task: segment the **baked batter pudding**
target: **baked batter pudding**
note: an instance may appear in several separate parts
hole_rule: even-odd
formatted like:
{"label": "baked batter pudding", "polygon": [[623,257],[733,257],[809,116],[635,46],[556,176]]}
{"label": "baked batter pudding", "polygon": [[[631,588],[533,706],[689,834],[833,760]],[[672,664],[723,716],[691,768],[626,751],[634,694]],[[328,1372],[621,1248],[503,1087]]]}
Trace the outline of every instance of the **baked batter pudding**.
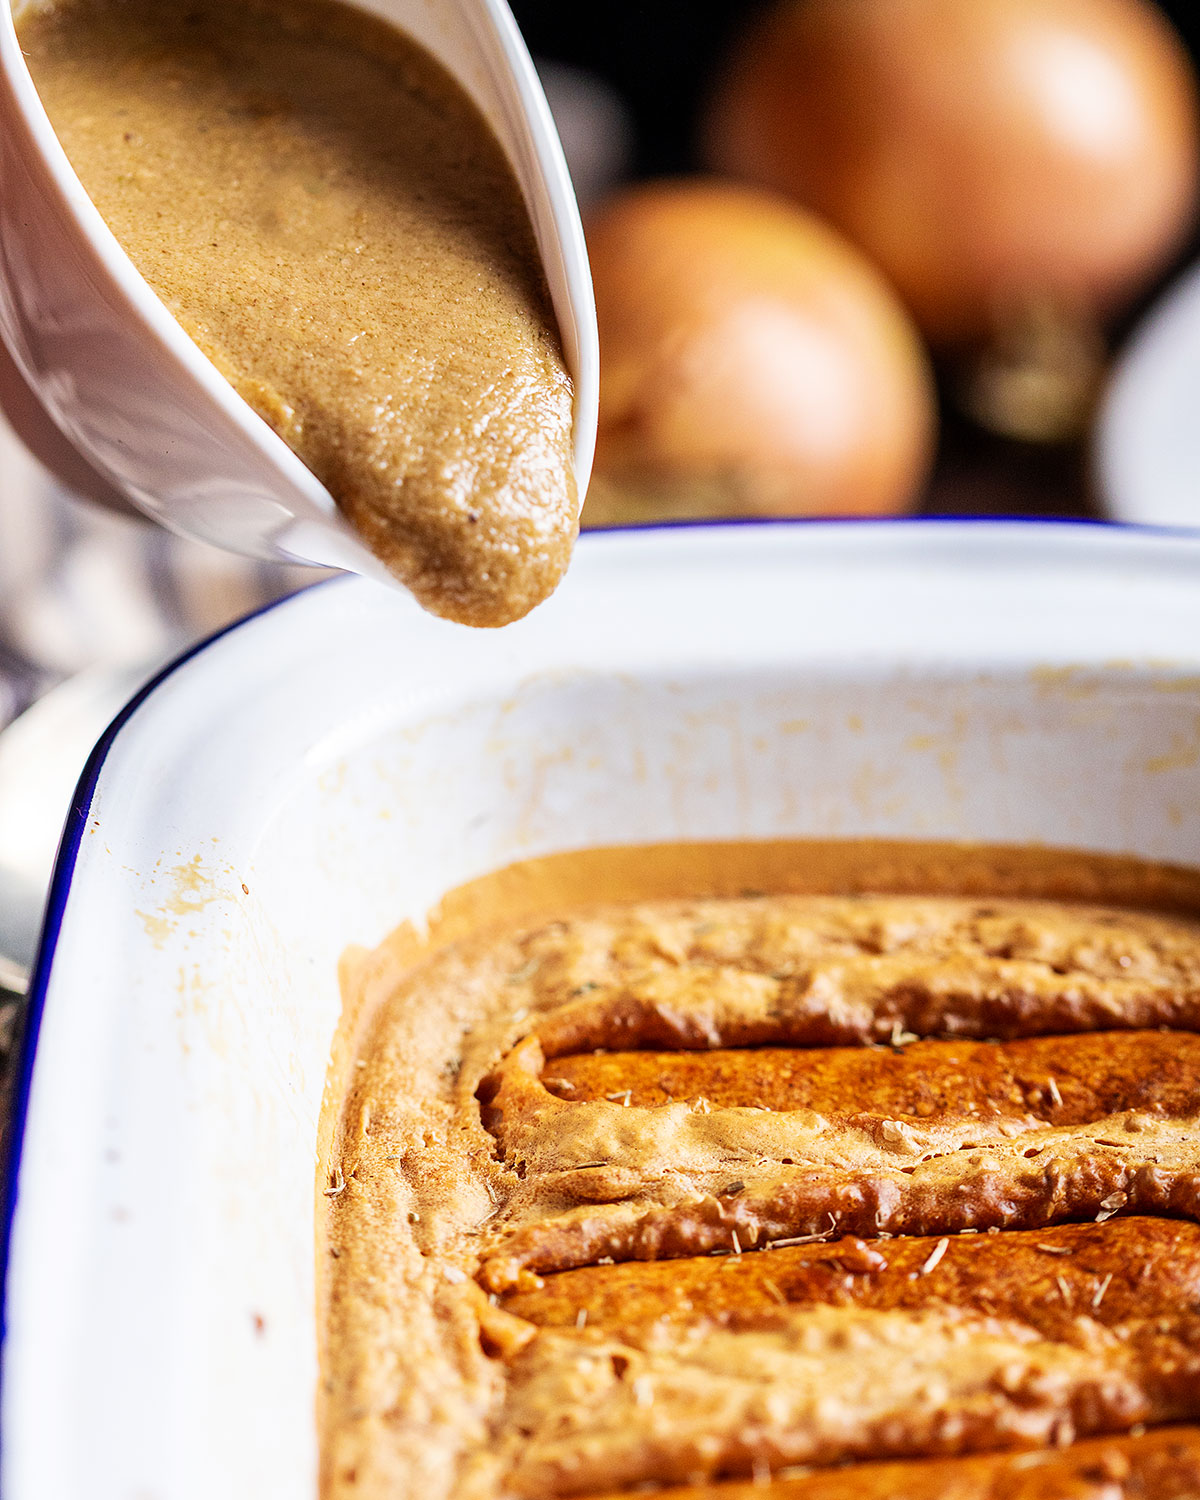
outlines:
{"label": "baked batter pudding", "polygon": [[499,625],[523,615],[552,591],[566,568],[578,522],[571,450],[573,398],[527,212],[503,152],[475,107],[431,56],[385,23],[331,0],[59,0],[22,7],[20,42],[52,124],[85,188],[136,266],[205,354],[327,487],[372,549],[428,609],[468,624]]}
{"label": "baked batter pudding", "polygon": [[581,908],[464,937],[408,968],[395,942],[347,962],[348,988],[370,1016],[321,1194],[328,1207],[324,1454],[326,1500],[512,1496],[530,1500],[673,1489],[678,1500],[775,1492],[792,1500],[1195,1499],[1199,1487],[1200,1395],[1200,923],[1183,914],[1013,897],[783,894],[633,901]]}

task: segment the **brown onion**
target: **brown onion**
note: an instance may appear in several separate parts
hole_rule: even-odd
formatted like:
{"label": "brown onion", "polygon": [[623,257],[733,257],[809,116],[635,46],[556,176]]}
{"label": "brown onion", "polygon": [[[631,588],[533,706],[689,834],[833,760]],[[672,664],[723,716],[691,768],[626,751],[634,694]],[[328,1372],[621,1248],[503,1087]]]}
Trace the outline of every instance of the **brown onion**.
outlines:
{"label": "brown onion", "polygon": [[1179,247],[1193,218],[1197,192],[1198,134],[1196,85],[1183,47],[1161,14],[1142,0],[789,0],[751,29],[718,93],[707,121],[707,156],[719,168],[783,191],[829,218],[885,270],[932,340],[944,344],[983,338],[1032,307],[1102,319],[1140,289]]}
{"label": "brown onion", "polygon": [[918,335],[890,289],[860,254],[827,226],[783,201],[737,185],[694,181],[652,184],[621,193],[591,218],[588,234],[600,329],[601,382],[597,485],[583,519],[588,523],[638,513],[638,503],[619,505],[620,496],[647,496],[655,513],[836,514],[895,512],[911,504],[928,467],[935,417],[931,380]]}

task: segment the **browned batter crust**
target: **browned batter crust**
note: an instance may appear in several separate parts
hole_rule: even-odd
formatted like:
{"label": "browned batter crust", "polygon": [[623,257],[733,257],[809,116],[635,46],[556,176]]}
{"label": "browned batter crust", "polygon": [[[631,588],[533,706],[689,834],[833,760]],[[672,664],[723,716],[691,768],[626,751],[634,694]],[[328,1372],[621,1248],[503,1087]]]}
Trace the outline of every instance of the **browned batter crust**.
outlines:
{"label": "browned batter crust", "polygon": [[[1037,1231],[866,1241],[850,1238],[776,1248],[765,1254],[587,1267],[550,1276],[541,1287],[506,1298],[505,1309],[541,1327],[576,1327],[580,1307],[587,1309],[586,1327],[629,1339],[644,1338],[654,1323],[686,1324],[701,1318],[734,1330],[774,1326],[787,1308],[816,1305],[916,1310],[945,1303],[986,1316],[1016,1318],[1046,1336],[1070,1341],[1080,1336],[1079,1313],[1128,1338],[1200,1329],[1200,1226],[1189,1221],[1133,1216],[1102,1224],[1064,1224]],[[1200,1362],[1200,1342],[1185,1357]],[[1160,1372],[1173,1378],[1187,1367]]]}
{"label": "browned batter crust", "polygon": [[353,961],[350,988],[377,1018],[359,1060],[329,1181],[330,1318],[324,1419],[326,1496],[600,1496],[658,1483],[743,1500],[738,1476],[806,1500],[848,1497],[1179,1497],[1199,1494],[1200,1438],[1185,1426],[1129,1436],[1144,1426],[1200,1421],[1200,925],[1184,917],[1039,901],[869,896],[697,899],[596,908],[463,939],[405,974],[399,942]]}
{"label": "browned batter crust", "polygon": [[[1160,1220],[1132,1219],[1019,1234],[834,1242],[721,1258],[569,1271],[505,1302],[504,1309],[554,1333],[529,1342],[511,1361],[509,1403],[522,1437],[513,1447],[511,1481],[522,1494],[589,1494],[616,1481],[683,1480],[698,1467],[721,1473],[873,1457],[1010,1447],[1197,1416],[1200,1399],[1200,1226]],[[599,1353],[614,1367],[605,1383],[591,1370],[588,1402],[571,1406],[571,1371]],[[638,1421],[639,1385],[642,1403],[655,1408],[653,1426]],[[563,1408],[573,1412],[573,1430],[564,1434]],[[770,1429],[760,1413],[774,1404]]]}
{"label": "browned batter crust", "polygon": [[[1200,1428],[1175,1426],[1133,1437],[1085,1440],[1065,1450],[1044,1450],[943,1460],[856,1464],[849,1468],[774,1479],[766,1489],[771,1500],[1195,1500],[1200,1493]],[[763,1500],[764,1490],[760,1483],[731,1481],[673,1489],[670,1500]]]}
{"label": "browned batter crust", "polygon": [[[951,1120],[989,1116],[1062,1125],[1086,1124],[1123,1109],[1147,1109],[1168,1114],[1187,1113],[1195,1104],[1195,1081],[1200,1068],[1200,1035],[1136,1030],[990,1042],[913,1039],[900,1045],[863,1048],[717,1050],[709,1052],[595,1052],[555,1059],[542,1075],[541,1083],[555,1097],[570,1102],[611,1099],[640,1108],[705,1097],[712,1107],[746,1107],[770,1110],[811,1109],[846,1123],[878,1117]],[[846,1109],[846,1100],[869,1101],[870,1111]]]}

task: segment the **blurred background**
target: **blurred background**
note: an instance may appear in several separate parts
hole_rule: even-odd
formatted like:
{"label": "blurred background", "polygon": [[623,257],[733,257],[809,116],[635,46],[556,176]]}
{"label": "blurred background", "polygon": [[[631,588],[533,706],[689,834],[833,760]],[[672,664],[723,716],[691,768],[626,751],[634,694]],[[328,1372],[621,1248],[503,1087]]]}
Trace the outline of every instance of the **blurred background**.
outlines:
{"label": "blurred background", "polygon": [[[697,147],[704,110],[727,60],[752,23],[773,9],[773,0],[609,0],[602,6],[563,5],[560,0],[512,0],[512,8],[532,52],[539,58],[588,71],[612,89],[628,114],[633,133],[629,169],[637,176],[658,176],[696,170],[703,164]],[[1200,50],[1200,7],[1192,0],[1168,0],[1159,7],[1194,58]]]}
{"label": "blurred background", "polygon": [[[1200,254],[1198,227],[1200,7],[1189,0],[717,0],[611,0],[602,8],[513,0],[513,8],[543,77],[585,213],[600,315],[603,373],[599,457],[584,526],[721,515],[959,514],[1110,518],[1171,524],[1200,523],[1200,279],[1186,274]],[[0,419],[0,728],[56,684],[95,666],[135,672],[257,604],[311,581],[312,573],[260,567],[160,533],[141,520],[85,505],[30,458]]]}
{"label": "blurred background", "polygon": [[[1200,4],[1185,0],[723,0],[610,0],[601,7],[512,0],[545,82],[585,214],[601,324],[601,437],[585,527],[729,515],[1014,515],[1200,525],[1200,284],[1197,206],[1200,183]],[[186,644],[316,575],[250,563],[168,535],[140,519],[87,504],[38,465],[0,418],[0,730],[0,855],[0,917],[6,908],[4,879],[25,828],[54,823],[88,747],[133,685]],[[30,834],[21,872],[30,891],[53,852]]]}
{"label": "blurred background", "polygon": [[[722,153],[713,133],[736,128],[727,102],[720,104],[732,69],[763,64],[762,50],[754,56],[756,32],[778,17],[819,11],[816,31],[847,25],[858,0],[811,5],[764,0],[611,0],[600,15],[546,0],[515,0],[513,7],[534,55],[547,61],[550,90],[570,115],[572,84],[583,101],[591,79],[604,102],[583,130],[607,131],[608,149],[592,149],[588,164],[596,174],[581,184],[588,206],[620,177],[648,179],[709,172]],[[1070,328],[1049,362],[1099,361],[1077,414],[1032,437],[1029,421],[1007,421],[995,409],[980,419],[979,401],[964,395],[963,364],[935,350],[939,406],[934,462],[915,499],[900,506],[928,514],[987,514],[1101,517],[1121,508],[1121,497],[1106,496],[1097,474],[1095,419],[1114,356],[1124,350],[1161,294],[1200,253],[1193,206],[1180,208],[1177,238],[1130,276],[1112,306],[1081,335],[1084,348],[1071,348]],[[1008,84],[1014,93],[1042,67],[1060,80],[1045,89],[1041,110],[1057,106],[1086,123],[1089,108],[1106,109],[1102,79],[1090,100],[1086,79],[1071,78],[1070,59],[1036,29],[1066,24],[1082,41],[1089,38],[1088,4],[1011,4],[1011,27],[980,25],[956,57],[950,45],[939,58],[904,34],[923,25],[949,27],[970,5],[870,4],[866,8],[900,15],[893,33],[897,70],[931,64],[930,91],[945,86],[944,68],[957,63],[968,95],[971,65],[989,68],[988,52],[1015,40],[1044,53],[1013,69]],[[1191,68],[1200,52],[1200,6],[1187,0],[1095,7],[1096,46],[1137,79],[1149,114],[1171,88],[1169,55],[1146,60],[1138,22],[1162,19]],[[1003,124],[1012,137],[1000,147],[1028,157],[1029,202],[1020,210],[1036,220],[1040,191],[1054,195],[1038,158],[1036,103],[1025,112],[1036,124],[1021,136],[1018,100]],[[1161,116],[1142,126],[1148,137],[1126,146],[1130,171],[1140,151],[1181,156],[1174,169],[1193,174],[1195,142],[1171,141]],[[915,128],[910,147],[927,150],[953,174],[954,111],[945,109],[939,141]],[[977,128],[989,102],[961,100],[963,132]],[[764,140],[762,131],[724,154],[745,172],[747,155]],[[1158,514],[1125,519],[1181,520],[1174,495],[1157,500]],[[1199,473],[1178,480],[1200,521]],[[805,68],[820,62],[794,56],[797,93]],[[828,204],[828,193],[800,194],[820,210]],[[1081,214],[1077,234],[1085,242],[1096,228]],[[866,83],[860,100],[849,87],[849,100],[871,111]],[[1114,211],[1122,213],[1121,183],[1113,176]],[[744,86],[741,108],[763,107]],[[809,38],[811,53],[829,47],[820,35]],[[1186,372],[1200,380],[1200,351]],[[1148,505],[1140,493],[1125,506],[1129,511]],[[779,180],[778,161],[758,176]],[[1050,326],[1043,336],[1052,345],[1063,331]],[[832,153],[840,144],[827,133],[821,145]],[[1150,212],[1129,200],[1126,215]],[[787,143],[776,135],[775,150],[786,157]],[[866,69],[878,62],[863,45]],[[1004,10],[983,0],[980,13]],[[1148,446],[1154,439],[1149,432],[1134,436]]]}

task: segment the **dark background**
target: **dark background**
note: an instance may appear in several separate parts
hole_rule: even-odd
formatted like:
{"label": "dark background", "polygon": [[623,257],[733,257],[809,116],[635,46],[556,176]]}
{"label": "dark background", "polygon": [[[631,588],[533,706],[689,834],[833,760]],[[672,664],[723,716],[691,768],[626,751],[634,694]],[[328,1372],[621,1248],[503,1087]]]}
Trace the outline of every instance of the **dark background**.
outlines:
{"label": "dark background", "polygon": [[[633,167],[639,177],[698,170],[695,142],[699,116],[727,50],[741,29],[772,2],[767,0],[609,0],[587,7],[575,0],[510,0],[532,54],[589,69],[614,87],[632,116],[635,133]],[[1090,515],[1095,512],[1085,446],[1055,448],[1033,447],[992,436],[959,417],[945,402],[939,459],[923,509],[930,513]],[[1200,57],[1200,0],[1171,0],[1161,5],[1196,57]],[[1180,258],[1180,265],[1197,257],[1200,241],[1195,241]],[[1123,330],[1117,328],[1113,341],[1119,343]],[[1137,321],[1138,307],[1126,322]]]}
{"label": "dark background", "polygon": [[[692,148],[698,111],[725,50],[742,26],[768,6],[760,0],[606,0],[588,7],[576,0],[510,0],[532,53],[593,70],[615,87],[633,114],[637,131],[637,171],[644,175],[682,171],[696,167]],[[1200,0],[1174,0],[1161,5],[1196,55],[1200,52]]]}

